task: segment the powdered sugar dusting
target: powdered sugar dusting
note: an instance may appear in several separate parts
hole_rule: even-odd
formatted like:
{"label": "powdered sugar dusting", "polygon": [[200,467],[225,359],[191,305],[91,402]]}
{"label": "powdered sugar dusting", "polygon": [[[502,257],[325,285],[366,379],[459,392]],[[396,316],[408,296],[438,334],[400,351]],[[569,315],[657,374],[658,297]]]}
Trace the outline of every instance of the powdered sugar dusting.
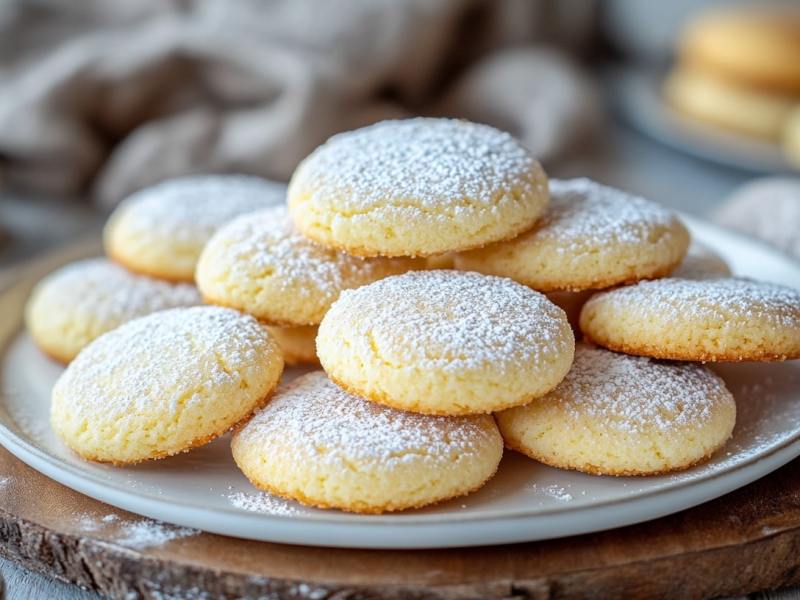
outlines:
{"label": "powdered sugar dusting", "polygon": [[237,435],[237,443],[257,445],[263,453],[281,452],[290,447],[293,460],[332,465],[345,469],[353,468],[353,464],[390,469],[399,462],[430,462],[457,465],[459,460],[479,454],[498,435],[489,416],[443,417],[422,415],[396,410],[373,403],[346,392],[329,380],[323,372],[317,371],[303,376],[280,389],[273,398]]}
{"label": "powdered sugar dusting", "polygon": [[551,359],[571,350],[573,342],[564,313],[543,295],[508,279],[469,272],[447,271],[411,272],[385,279],[361,288],[344,292],[323,321],[326,336],[365,346],[365,350],[391,357],[392,362],[415,365],[419,368],[458,372],[490,366],[496,373],[504,373],[514,366]]}
{"label": "powdered sugar dusting", "polygon": [[150,236],[154,234],[164,236],[179,242],[195,242],[198,238],[207,240],[220,225],[239,215],[283,202],[285,198],[286,185],[256,177],[237,175],[203,175],[173,179],[139,191],[127,198],[117,210],[125,216],[126,226],[131,232],[140,231]]}
{"label": "powdered sugar dusting", "polygon": [[131,521],[125,520],[114,514],[108,514],[99,518],[91,514],[77,515],[77,522],[81,533],[99,534],[104,537],[109,536],[113,542],[132,549],[142,549],[160,546],[174,540],[199,535],[200,531],[192,528],[176,526],[156,520],[146,519],[139,519]]}
{"label": "powdered sugar dusting", "polygon": [[131,273],[122,267],[104,258],[92,258],[72,263],[56,271],[41,281],[35,290],[32,303],[41,303],[44,307],[59,306],[63,311],[97,325],[97,329],[102,330],[116,326],[131,319],[165,309],[191,306],[201,304],[201,298],[195,286],[187,284],[174,284],[156,279]]}
{"label": "powdered sugar dusting", "polygon": [[558,243],[561,253],[575,252],[586,246],[596,247],[608,244],[639,245],[652,242],[653,231],[676,227],[678,221],[673,212],[657,204],[615,188],[602,185],[586,178],[567,180],[550,180],[551,202],[533,234],[538,238],[548,239]]}
{"label": "powdered sugar dusting", "polygon": [[411,210],[422,212],[429,208],[457,213],[461,210],[492,210],[498,199],[514,190],[531,193],[535,191],[531,182],[531,173],[539,169],[537,163],[511,135],[488,126],[458,120],[418,118],[398,121],[387,121],[335,136],[313,153],[300,168],[300,173],[310,179],[304,184],[324,195],[328,189],[336,189],[343,193],[340,210],[351,218],[375,210]]}
{"label": "powdered sugar dusting", "polygon": [[661,320],[674,319],[678,322],[686,322],[687,318],[726,322],[731,326],[754,319],[780,327],[800,330],[800,291],[780,285],[739,278],[726,278],[697,281],[677,278],[667,278],[653,281],[647,281],[599,294],[589,300],[589,305],[598,302],[641,312],[644,319],[649,311],[657,310]]}
{"label": "powdered sugar dusting", "polygon": [[239,289],[254,285],[263,290],[267,287],[278,292],[290,291],[296,295],[298,304],[311,301],[326,308],[338,297],[341,290],[362,285],[388,274],[406,271],[412,263],[410,259],[359,258],[321,246],[299,235],[294,229],[284,205],[245,215],[231,222],[214,236],[205,249],[198,270],[198,282],[201,288],[214,287],[216,281],[224,281],[226,285]]}
{"label": "powdered sugar dusting", "polygon": [[134,320],[94,341],[70,364],[55,385],[53,397],[69,403],[69,410],[77,418],[85,418],[90,424],[101,413],[104,421],[134,419],[139,415],[149,415],[156,406],[164,417],[181,414],[189,404],[202,401],[202,395],[222,385],[243,386],[249,385],[248,377],[261,368],[264,357],[273,347],[263,327],[253,318],[228,309],[206,306],[165,311]]}
{"label": "powdered sugar dusting", "polygon": [[265,492],[251,493],[239,492],[228,494],[227,498],[234,507],[250,512],[275,515],[288,516],[302,514],[298,506],[292,502]]}
{"label": "powdered sugar dusting", "polygon": [[715,406],[724,398],[733,399],[721,378],[706,367],[693,363],[657,361],[649,358],[619,354],[584,344],[576,346],[575,360],[567,376],[544,401],[559,403],[568,414],[580,419],[588,417],[605,428],[634,434],[653,430],[667,432],[691,425],[702,424],[710,418]]}

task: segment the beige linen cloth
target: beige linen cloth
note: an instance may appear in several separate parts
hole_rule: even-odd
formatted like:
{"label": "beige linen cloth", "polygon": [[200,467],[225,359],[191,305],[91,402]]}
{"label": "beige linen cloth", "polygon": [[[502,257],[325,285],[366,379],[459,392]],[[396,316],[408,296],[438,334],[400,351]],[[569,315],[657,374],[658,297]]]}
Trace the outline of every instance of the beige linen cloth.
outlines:
{"label": "beige linen cloth", "polygon": [[544,44],[575,48],[586,37],[594,15],[594,0],[573,0],[568,11],[555,0],[236,0],[139,0],[130,3],[99,0],[6,0],[0,7],[0,180],[7,186],[47,194],[90,193],[107,206],[134,190],[172,176],[198,172],[245,172],[286,181],[297,162],[333,133],[387,118],[417,114],[460,116],[497,125],[519,136],[543,160],[559,155],[583,133],[598,111],[591,83],[564,53],[538,48]]}

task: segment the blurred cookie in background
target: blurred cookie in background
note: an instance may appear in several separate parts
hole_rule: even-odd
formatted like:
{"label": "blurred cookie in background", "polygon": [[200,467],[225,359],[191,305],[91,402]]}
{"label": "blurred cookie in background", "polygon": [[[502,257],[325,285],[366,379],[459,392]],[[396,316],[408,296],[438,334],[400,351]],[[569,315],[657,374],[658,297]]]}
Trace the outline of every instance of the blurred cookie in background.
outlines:
{"label": "blurred cookie in background", "polygon": [[800,261],[800,177],[768,177],[753,180],[736,189],[723,203],[716,212],[714,219],[717,223],[737,230],[762,240],[780,249]]}
{"label": "blurred cookie in background", "polygon": [[692,17],[682,31],[677,44],[677,63],[665,81],[663,93],[667,101],[680,112],[694,119],[779,144],[784,139],[791,114],[800,103],[800,5],[779,4],[714,8]]}

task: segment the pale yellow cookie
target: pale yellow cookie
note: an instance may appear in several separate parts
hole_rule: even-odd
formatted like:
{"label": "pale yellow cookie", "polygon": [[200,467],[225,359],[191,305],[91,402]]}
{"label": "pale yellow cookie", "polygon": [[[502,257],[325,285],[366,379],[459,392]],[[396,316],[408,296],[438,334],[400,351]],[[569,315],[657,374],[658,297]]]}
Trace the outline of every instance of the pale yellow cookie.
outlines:
{"label": "pale yellow cookie", "polygon": [[586,339],[613,350],[664,359],[708,361],[777,360],[800,358],[800,291],[775,284],[732,278],[723,278],[696,281],[676,278],[665,278],[596,294],[584,305],[579,323]]}
{"label": "pale yellow cookie", "polygon": [[109,257],[134,271],[160,278],[176,281],[193,281],[196,263],[205,244],[219,227],[236,216],[284,202],[286,189],[285,185],[254,177],[234,175],[206,175],[174,179],[139,191],[124,200],[111,216],[105,228],[104,237],[106,252]]}
{"label": "pale yellow cookie", "polygon": [[281,387],[270,402],[233,436],[232,451],[237,465],[254,485],[275,494],[317,507],[364,513],[377,513],[415,508],[467,494],[481,487],[497,470],[503,451],[502,441],[492,416],[441,417],[415,414],[377,405],[346,392],[333,383],[321,372],[313,372]]}
{"label": "pale yellow cookie", "polygon": [[770,89],[796,95],[800,93],[800,7],[786,3],[781,6],[770,5],[760,6],[756,5],[744,7],[739,6],[718,8],[700,14],[691,21],[683,33],[679,42],[680,59],[683,63],[716,74],[722,78],[755,88]]}
{"label": "pale yellow cookie", "polygon": [[280,206],[242,216],[220,229],[207,244],[198,263],[196,278],[198,287],[207,302],[235,308],[252,315],[269,324],[289,326],[317,325],[342,290],[361,286],[387,276],[405,272],[415,267],[424,268],[424,263],[413,259],[359,258],[320,245],[303,237],[294,230],[284,207]]}
{"label": "pale yellow cookie", "polygon": [[59,378],[52,392],[51,425],[62,440],[83,458],[120,465],[173,455],[203,444],[221,435],[263,406],[277,385],[283,369],[283,359],[277,343],[256,319],[228,309],[216,307],[193,307],[163,311],[131,321],[97,339],[84,349]]}
{"label": "pale yellow cookie", "polygon": [[490,412],[524,403],[551,390],[565,375],[572,361],[574,337],[564,312],[540,294],[508,279],[455,271],[421,271],[388,278],[358,289],[343,292],[322,321],[317,338],[317,350],[322,366],[332,379],[353,393],[390,407],[428,414],[455,415]]}
{"label": "pale yellow cookie", "polygon": [[27,328],[38,347],[48,355],[64,363],[71,361],[84,347],[99,336],[132,319],[165,309],[202,304],[197,288],[188,284],[174,284],[131,273],[122,267],[103,258],[93,258],[72,263],[57,270],[40,281],[34,289],[25,309],[25,319]]}
{"label": "pale yellow cookie", "polygon": [[427,256],[475,247],[515,236],[533,225],[547,203],[547,178],[537,161],[510,135],[485,125],[446,119],[417,118],[408,120],[388,121],[335,136],[304,160],[293,175],[288,192],[289,207],[296,226],[306,236],[328,246],[361,256]]}
{"label": "pale yellow cookie", "polygon": [[287,365],[308,364],[319,364],[316,352],[316,344],[317,326],[282,327],[268,326],[267,328],[280,347]]}
{"label": "pale yellow cookie", "polygon": [[706,367],[697,364],[655,361],[649,358],[618,354],[585,344],[578,344],[572,369],[556,389],[526,405],[497,413],[496,418],[507,446],[551,466],[600,475],[651,475],[685,469],[707,459],[730,438],[736,419],[736,403],[721,378]]}
{"label": "pale yellow cookie", "polygon": [[692,241],[686,255],[680,265],[668,275],[671,277],[700,280],[724,277],[729,277],[731,273],[730,267],[721,257],[706,246],[696,241]]}
{"label": "pale yellow cookie", "polygon": [[540,291],[576,291],[601,288],[666,275],[681,262],[689,243],[689,234],[673,212],[657,204],[616,189],[583,178],[568,180],[554,180],[550,182],[551,202],[542,219],[534,228],[512,240],[456,255],[455,262],[457,268],[508,277]]}
{"label": "pale yellow cookie", "polygon": [[694,68],[678,67],[671,72],[664,84],[664,94],[668,102],[678,111],[698,120],[750,135],[776,141],[783,135],[784,129],[791,111],[798,101],[796,97],[767,90],[749,87],[721,78],[717,75]]}

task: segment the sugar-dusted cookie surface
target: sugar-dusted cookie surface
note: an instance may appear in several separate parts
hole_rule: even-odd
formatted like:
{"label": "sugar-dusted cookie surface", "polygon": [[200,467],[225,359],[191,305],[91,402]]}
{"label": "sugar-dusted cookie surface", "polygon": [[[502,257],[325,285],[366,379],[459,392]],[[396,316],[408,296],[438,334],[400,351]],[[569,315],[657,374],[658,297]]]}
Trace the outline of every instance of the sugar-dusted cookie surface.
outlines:
{"label": "sugar-dusted cookie surface", "polygon": [[228,309],[216,307],[195,307],[167,310],[134,320],[98,338],[83,350],[59,378],[52,392],[51,426],[69,447],[86,459],[117,464],[126,464],[173,455],[203,444],[221,435],[262,407],[279,382],[284,363],[277,343],[256,319]]}
{"label": "sugar-dusted cookie surface", "polygon": [[271,324],[290,326],[317,325],[330,306],[344,289],[355,288],[390,275],[402,273],[416,267],[425,268],[424,261],[406,258],[365,258],[355,257],[323,246],[305,238],[295,231],[283,205],[242,216],[227,224],[214,235],[205,248],[198,263],[196,281],[205,301],[238,309]]}
{"label": "sugar-dusted cookie surface", "polygon": [[388,121],[335,136],[308,156],[296,170],[289,185],[288,202],[295,225],[306,236],[328,246],[363,256],[426,256],[476,247],[515,236],[533,225],[547,203],[547,177],[537,161],[510,135],[488,126],[458,120],[417,118],[408,120]]}
{"label": "sugar-dusted cookie surface", "polygon": [[668,359],[706,361],[779,360],[800,358],[800,291],[785,286],[736,278],[723,278],[696,281],[676,278],[665,278],[596,294],[583,307],[580,319],[580,326],[585,338],[607,348],[632,354]]}
{"label": "sugar-dusted cookie surface", "polygon": [[121,203],[111,216],[104,230],[104,240],[107,256],[136,272],[175,281],[193,281],[196,263],[205,244],[218,228],[236,216],[284,202],[286,190],[285,185],[256,177],[237,175],[201,175],[170,180],[134,193]]}
{"label": "sugar-dusted cookie surface", "polygon": [[689,234],[673,212],[655,203],[581,177],[570,180],[551,180],[550,185],[551,201],[542,218],[533,229],[511,240],[456,255],[455,262],[457,268],[508,277],[540,291],[577,291],[602,288],[666,275],[680,263],[689,245]]}
{"label": "sugar-dusted cookie surface", "polygon": [[175,284],[132,273],[122,267],[103,258],[84,259],[64,266],[41,280],[34,289],[25,309],[26,326],[37,345],[47,354],[64,363],[71,361],[81,349],[99,336],[133,319],[164,309],[193,306],[202,303],[197,288],[189,284]]}
{"label": "sugar-dusted cookie surface", "polygon": [[270,492],[314,506],[366,513],[376,513],[414,508],[466,494],[479,488],[496,472],[503,452],[502,440],[491,416],[442,417],[409,413],[378,405],[348,393],[333,383],[321,372],[313,372],[281,387],[270,402],[233,436],[232,449],[235,462],[253,484]]}
{"label": "sugar-dusted cookie surface", "polygon": [[649,475],[684,469],[706,459],[726,442],[732,433],[736,417],[736,403],[721,378],[704,366],[688,363],[667,362],[615,353],[585,344],[576,346],[575,361],[566,378],[551,392],[523,406],[497,413],[496,418],[507,446],[552,466],[595,474],[618,475]]}
{"label": "sugar-dusted cookie surface", "polygon": [[574,337],[564,312],[540,294],[508,279],[458,271],[421,271],[388,278],[358,289],[345,291],[322,320],[317,339],[317,350],[322,366],[332,379],[353,393],[392,407],[422,413],[452,415],[490,412],[524,403],[551,390],[567,373],[573,357]]}

